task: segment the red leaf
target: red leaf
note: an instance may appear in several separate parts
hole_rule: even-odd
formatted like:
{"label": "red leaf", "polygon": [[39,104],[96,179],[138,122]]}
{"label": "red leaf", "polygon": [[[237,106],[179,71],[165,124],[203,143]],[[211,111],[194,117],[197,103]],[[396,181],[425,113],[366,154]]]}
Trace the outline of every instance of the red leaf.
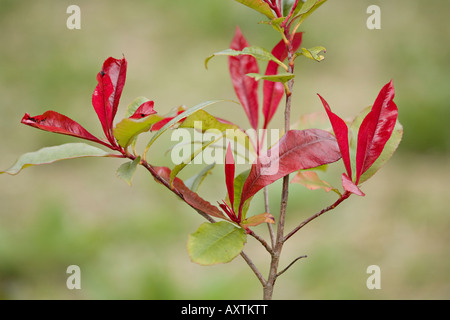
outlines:
{"label": "red leaf", "polygon": [[92,103],[95,111],[97,114],[102,126],[105,135],[112,144],[114,140],[112,133],[112,110],[109,98],[113,92],[114,88],[110,78],[106,73],[100,72],[97,76],[98,85],[94,91],[92,99]]}
{"label": "red leaf", "polygon": [[[259,107],[258,98],[258,82],[253,78],[247,76],[248,73],[259,73],[259,69],[257,61],[254,57],[247,55],[242,55],[234,57],[229,57],[229,68],[233,85],[236,93],[246,113],[252,127],[256,130],[258,126]],[[231,44],[231,49],[240,51],[249,46],[247,41],[242,34],[239,28],[236,28],[236,33]]]}
{"label": "red leaf", "polygon": [[[165,125],[177,116],[186,111],[184,108],[179,108],[179,109],[176,114],[176,115],[168,117],[167,117],[155,123],[150,130],[151,132],[160,130],[164,125]],[[182,118],[178,123],[179,123],[183,122],[186,118]]]}
{"label": "red leaf", "polygon": [[[265,118],[264,129],[266,129],[268,125],[275,113],[284,94],[284,87],[282,83],[264,80],[263,89],[264,100],[263,103],[263,114]],[[272,53],[275,57],[281,61],[284,61],[288,55],[286,45],[282,39],[277,45],[273,48]],[[265,75],[274,75],[278,74],[278,69],[279,65],[273,61],[269,61],[266,71]],[[302,33],[296,33],[294,37],[293,44],[293,49],[296,51],[300,47],[302,40]]]}
{"label": "red leaf", "polygon": [[359,196],[365,196],[365,194],[360,190],[356,184],[354,184],[352,180],[344,173],[342,175],[342,184],[345,191],[348,192],[355,194]]}
{"label": "red leaf", "polygon": [[99,143],[106,146],[110,147],[109,145],[94,136],[78,123],[66,116],[61,114],[54,111],[48,111],[44,113],[44,114],[32,117],[27,113],[24,116],[21,121],[21,123],[46,131],[67,135],[76,137],[88,140]]}
{"label": "red leaf", "polygon": [[119,60],[110,57],[104,62],[102,70],[97,76],[98,85],[94,91],[92,99],[92,103],[102,125],[103,130],[107,138],[111,143],[112,145],[116,145],[112,130],[113,126],[113,121],[116,114],[121,94],[125,83],[127,64],[125,58]]}
{"label": "red leaf", "polygon": [[395,94],[392,80],[382,88],[370,112],[365,118],[362,123],[359,130],[358,137],[356,160],[356,184],[358,184],[360,176],[368,170],[380,155],[382,152],[386,143],[390,138],[396,124],[398,113],[397,107],[393,101]]}
{"label": "red leaf", "polygon": [[[192,207],[201,211],[211,216],[223,219],[228,220],[222,212],[218,208],[214,206],[210,203],[202,198],[196,193],[191,190],[185,186],[184,182],[180,179],[176,177],[173,182],[173,188],[179,192],[183,197],[184,201]],[[171,169],[165,167],[153,167],[157,174],[165,180],[169,185]]]}
{"label": "red leaf", "polygon": [[348,129],[347,125],[344,120],[343,120],[338,116],[332,112],[327,102],[319,95],[320,98],[323,104],[328,116],[333,128],[333,130],[337,140],[342,157],[348,176],[352,179],[352,172],[349,152]]}
{"label": "red leaf", "polygon": [[[109,98],[112,109],[112,119],[113,120],[116,114],[118,107],[123,88],[125,84],[127,68],[127,62],[125,58],[119,59],[115,59],[111,57],[104,62],[102,71],[110,77],[112,83],[114,88],[113,92]],[[113,124],[111,120],[111,125]]]}
{"label": "red leaf", "polygon": [[147,101],[140,106],[131,117],[128,118],[133,119],[140,119],[156,113],[156,112],[154,109],[154,101]]}
{"label": "red leaf", "polygon": [[337,161],[341,158],[338,145],[335,138],[331,133],[317,129],[308,129],[306,130],[293,130],[289,131],[280,139],[278,143],[271,148],[268,153],[259,157],[256,163],[253,164],[249,175],[244,184],[241,198],[240,211],[244,202],[266,186],[291,173],[299,170],[312,168]]}
{"label": "red leaf", "polygon": [[235,167],[235,163],[233,155],[231,148],[229,143],[227,150],[225,161],[225,170],[226,184],[229,198],[231,206],[233,207],[234,201],[234,185]]}

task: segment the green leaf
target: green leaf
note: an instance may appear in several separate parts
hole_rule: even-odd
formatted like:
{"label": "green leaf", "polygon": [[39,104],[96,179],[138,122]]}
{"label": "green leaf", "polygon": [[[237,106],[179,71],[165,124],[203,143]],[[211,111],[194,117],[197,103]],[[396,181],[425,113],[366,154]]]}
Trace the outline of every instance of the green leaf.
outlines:
{"label": "green leaf", "polygon": [[205,222],[201,225],[198,230],[189,236],[187,247],[189,255],[192,261],[201,265],[212,265],[229,262],[239,255],[243,248],[247,237],[245,230],[225,221],[212,223]]}
{"label": "green leaf", "polygon": [[212,101],[207,101],[199,104],[185,111],[174,118],[170,121],[154,134],[154,135],[149,142],[144,152],[144,156],[146,154],[151,146],[163,133],[176,124],[181,120],[186,117],[187,117],[192,114],[199,110],[203,109],[213,104],[226,101],[227,100],[210,100]]}
{"label": "green leaf", "polygon": [[12,175],[16,175],[23,169],[32,166],[53,163],[57,161],[69,159],[88,157],[106,157],[113,156],[103,150],[84,143],[70,143],[57,146],[44,148],[34,152],[27,153],[21,156],[12,167],[4,171],[0,171],[0,174],[6,173]]}
{"label": "green leaf", "polygon": [[144,132],[149,131],[152,125],[163,119],[161,116],[154,114],[141,119],[135,119],[125,118],[117,124],[113,131],[114,136],[119,144],[121,146],[125,148],[128,147],[135,137]]}
{"label": "green leaf", "polygon": [[318,46],[308,49],[303,48],[301,49],[302,51],[295,54],[296,57],[300,55],[306,56],[305,57],[316,61],[319,62],[323,61],[326,58],[320,53],[326,53],[326,48],[325,48],[322,46]]}
{"label": "green leaf", "polygon": [[290,73],[282,73],[274,75],[263,75],[255,73],[250,73],[246,75],[253,78],[254,78],[258,81],[261,80],[265,80],[273,82],[278,82],[285,83],[294,78],[295,76],[294,74]]}
{"label": "green leaf", "polygon": [[187,187],[194,192],[197,192],[201,184],[205,179],[212,171],[216,164],[217,163],[212,163],[204,168],[204,169],[197,174],[186,180],[184,182]]}
{"label": "green leaf", "polygon": [[236,125],[229,123],[224,123],[219,121],[213,116],[204,110],[200,110],[187,117],[184,121],[180,126],[180,128],[192,128],[200,130],[199,126],[201,123],[201,132],[204,133],[210,130],[214,130],[225,134],[225,138],[234,141],[236,137],[237,143],[241,145],[253,155],[256,156],[256,152],[253,147],[253,145],[250,141],[249,136]]}
{"label": "green leaf", "polygon": [[[242,194],[243,187],[248,176],[250,172],[250,168],[249,170],[244,171],[237,176],[235,178],[233,183],[234,187],[234,202],[233,207],[236,213],[237,212],[238,212]],[[241,212],[242,219],[245,219],[251,201],[253,197],[252,197],[245,201],[245,202],[242,209],[242,214]],[[229,200],[227,196],[227,200],[229,204]]]}
{"label": "green leaf", "polygon": [[299,25],[305,21],[311,14],[323,4],[328,0],[308,0],[302,5],[300,5],[300,1],[299,0],[299,4],[294,12],[292,21],[296,19],[300,19],[295,27],[295,29],[297,29]]}
{"label": "green leaf", "polygon": [[249,7],[263,14],[268,18],[270,19],[274,19],[275,17],[272,11],[267,3],[266,3],[262,0],[234,0]]}
{"label": "green leaf", "polygon": [[218,56],[231,56],[248,55],[252,56],[258,60],[263,61],[273,61],[279,65],[287,71],[288,67],[284,63],[278,59],[270,52],[263,48],[255,46],[251,46],[249,47],[245,47],[242,51],[230,49],[226,49],[222,51],[215,53],[209,57],[205,61],[205,67],[207,68],[208,63],[213,57]]}
{"label": "green leaf", "polygon": [[170,184],[172,187],[172,184],[175,178],[181,170],[185,168],[189,163],[194,160],[194,158],[198,156],[201,152],[211,145],[222,139],[223,135],[213,140],[204,142],[201,147],[195,150],[187,159],[183,160],[183,162],[177,165],[172,169],[170,177]]}
{"label": "green leaf", "polygon": [[140,162],[140,157],[136,157],[135,160],[127,162],[121,165],[118,169],[116,173],[118,177],[125,181],[127,184],[131,186],[133,177],[138,165]]}

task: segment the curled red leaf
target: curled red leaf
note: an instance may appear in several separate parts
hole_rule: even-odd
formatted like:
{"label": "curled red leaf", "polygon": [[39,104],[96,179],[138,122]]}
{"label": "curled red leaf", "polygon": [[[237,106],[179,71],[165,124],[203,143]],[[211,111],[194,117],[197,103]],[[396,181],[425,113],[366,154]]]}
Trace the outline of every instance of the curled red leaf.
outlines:
{"label": "curled red leaf", "polygon": [[21,123],[46,131],[72,136],[95,142],[109,147],[111,146],[94,136],[78,123],[70,118],[57,112],[53,111],[46,111],[44,114],[31,117],[27,112],[24,116],[21,121]]}
{"label": "curled red leaf", "polygon": [[139,107],[130,118],[131,119],[140,119],[148,116],[157,113],[154,109],[154,101],[148,101],[139,106]]}

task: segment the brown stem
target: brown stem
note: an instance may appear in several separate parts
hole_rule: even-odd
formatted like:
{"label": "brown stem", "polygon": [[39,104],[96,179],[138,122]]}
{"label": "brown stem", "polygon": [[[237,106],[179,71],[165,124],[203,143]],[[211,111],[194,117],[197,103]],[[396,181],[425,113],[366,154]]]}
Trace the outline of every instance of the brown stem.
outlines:
{"label": "brown stem", "polygon": [[[280,215],[278,221],[276,239],[272,254],[269,275],[266,284],[263,289],[263,296],[264,300],[268,300],[272,299],[274,286],[278,275],[278,269],[280,257],[284,241],[284,230],[286,213],[289,193],[289,174],[283,178],[282,192],[280,210]],[[294,82],[294,78],[288,82],[288,90],[286,90],[285,120],[285,132],[290,131],[290,120],[292,97],[292,90]],[[290,41],[287,45],[288,57],[288,61],[291,61],[294,54],[292,44]],[[294,73],[294,63],[289,63],[289,72]],[[289,31],[285,30],[286,38],[289,38]]]}

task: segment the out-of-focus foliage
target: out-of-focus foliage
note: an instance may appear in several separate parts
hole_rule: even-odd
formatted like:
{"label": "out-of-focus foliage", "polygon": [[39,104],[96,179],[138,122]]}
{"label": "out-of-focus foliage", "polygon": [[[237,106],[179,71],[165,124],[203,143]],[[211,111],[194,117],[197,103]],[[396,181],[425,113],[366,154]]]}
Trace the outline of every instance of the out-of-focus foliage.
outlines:
{"label": "out-of-focus foliage", "polygon": [[[450,118],[449,63],[450,46],[446,40],[450,31],[447,15],[450,5],[444,1],[361,1],[329,1],[304,23],[303,47],[325,46],[327,58],[319,64],[307,59],[297,60],[293,121],[305,113],[323,110],[316,93],[320,93],[339,115],[351,117],[374,101],[381,85],[393,78],[400,120],[404,127],[403,141],[392,161],[378,173],[376,178],[364,185],[365,199],[356,198],[310,225],[288,242],[281,264],[286,265],[298,255],[309,255],[278,280],[274,298],[289,299],[329,298],[405,299],[450,297],[449,217],[446,203],[447,193],[445,177],[449,174],[450,128],[445,121]],[[190,262],[185,246],[188,235],[196,230],[202,218],[155,183],[145,170],[138,169],[131,188],[114,174],[123,161],[115,159],[76,159],[46,167],[32,168],[16,177],[0,176],[0,299],[52,298],[83,299],[95,298],[200,299],[261,298],[259,282],[240,258],[224,266],[201,267]],[[232,0],[200,0],[78,1],[81,11],[81,30],[67,30],[66,25],[68,1],[22,1],[0,0],[0,126],[1,168],[6,169],[23,153],[58,144],[75,142],[74,138],[46,133],[19,124],[24,113],[40,114],[49,108],[65,114],[84,125],[94,134],[100,134],[100,127],[91,104],[98,66],[108,57],[125,55],[129,63],[127,82],[122,95],[118,118],[125,113],[127,105],[140,95],[155,101],[155,107],[162,113],[183,104],[190,106],[212,99],[235,99],[225,59],[212,60],[205,71],[204,60],[211,54],[229,46],[236,26],[241,28],[250,42],[269,49],[279,41],[278,33],[269,26],[257,24],[265,18]],[[334,195],[319,190],[312,192],[299,185],[292,185],[287,229],[334,201]],[[199,190],[213,201],[224,197],[226,190],[217,188],[216,181],[223,182],[223,169],[218,168]],[[382,290],[371,291],[366,288],[366,268],[373,264],[380,265],[382,273]],[[71,291],[66,288],[66,267],[79,264],[82,274],[82,289]],[[381,6],[381,30],[368,30],[366,9],[371,3]],[[250,239],[245,250],[259,266],[267,263],[266,252]],[[279,184],[271,186],[271,211],[276,212],[279,206]],[[226,118],[242,110],[222,107],[212,106],[214,114]],[[165,165],[170,156],[148,155],[153,162]],[[263,212],[262,202],[255,198],[250,211]],[[280,112],[271,122],[272,128],[283,126]],[[168,148],[168,139],[159,141],[155,148]],[[192,173],[186,168],[179,177],[185,179]],[[248,126],[242,114],[242,127]]]}

